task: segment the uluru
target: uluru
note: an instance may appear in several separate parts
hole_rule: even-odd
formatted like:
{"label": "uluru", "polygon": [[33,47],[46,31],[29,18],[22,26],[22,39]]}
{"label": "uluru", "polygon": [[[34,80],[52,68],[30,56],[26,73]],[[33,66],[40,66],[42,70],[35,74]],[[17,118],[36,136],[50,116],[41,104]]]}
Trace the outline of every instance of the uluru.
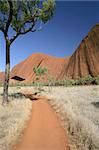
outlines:
{"label": "uluru", "polygon": [[[80,77],[85,77],[89,75],[93,77],[98,76],[99,74],[99,24],[96,24],[90,31],[87,36],[83,39],[82,40],[78,47],[70,57],[58,58],[59,57],[50,56],[46,54],[40,53],[35,53],[31,55],[26,59],[13,67],[11,71],[10,77],[10,81],[13,82],[22,81],[20,82],[27,83],[31,83],[35,81],[36,77],[35,73],[34,73],[33,69],[36,65],[36,67],[42,66],[40,67],[46,67],[48,70],[48,74],[55,79],[62,79],[65,77],[72,78],[74,79]],[[4,77],[4,73],[0,73],[0,81],[1,83]]]}
{"label": "uluru", "polygon": [[4,75],[5,73],[4,72],[0,72],[0,83],[3,83],[4,79]]}
{"label": "uluru", "polygon": [[[11,79],[15,79],[19,77],[22,82],[25,82],[30,83],[34,81],[36,77],[34,72],[33,69],[36,65],[36,67],[42,66],[40,67],[46,67],[48,69],[48,73],[56,79],[59,75],[61,73],[64,62],[65,59],[63,58],[59,58],[51,56],[41,53],[36,53],[34,54],[33,54],[30,56],[25,60],[20,63],[13,68],[11,72]],[[66,61],[67,61],[68,64],[68,57]]]}
{"label": "uluru", "polygon": [[0,150],[99,150],[99,1],[79,1],[31,0],[1,0],[0,3],[0,74]]}
{"label": "uluru", "polygon": [[66,77],[76,79],[74,78],[83,77],[90,75],[93,77],[98,76],[99,74],[99,24],[96,24],[91,30],[88,34],[82,41],[79,46],[76,50],[72,55],[72,56],[65,58],[59,58],[51,56],[41,53],[37,53],[33,54],[23,61],[15,66],[14,67],[11,71],[11,79],[16,80],[16,81],[19,80],[22,82],[29,83],[33,83],[31,82],[35,81],[35,74],[33,71],[33,67],[36,66],[46,67],[48,69],[50,77],[51,76],[55,78],[53,79],[58,79]]}
{"label": "uluru", "polygon": [[68,64],[67,66],[67,61],[63,68],[62,73],[61,71],[62,76],[65,76],[70,77],[74,79],[78,77],[84,77],[89,75],[93,77],[98,76],[99,74],[99,24],[96,24],[91,30],[85,38],[84,38],[79,46],[76,50],[72,55],[69,60]]}

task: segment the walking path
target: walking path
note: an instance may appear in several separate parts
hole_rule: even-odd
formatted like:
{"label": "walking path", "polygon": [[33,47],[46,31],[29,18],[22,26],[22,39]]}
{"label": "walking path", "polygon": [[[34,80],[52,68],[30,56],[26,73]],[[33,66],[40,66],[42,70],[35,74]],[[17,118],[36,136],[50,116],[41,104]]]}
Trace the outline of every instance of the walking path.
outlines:
{"label": "walking path", "polygon": [[[37,95],[34,102],[33,100],[32,114],[29,122],[27,127],[24,132],[21,142],[17,144],[16,149],[17,150],[68,150],[67,145],[67,140],[65,130],[61,127],[60,122],[61,121],[57,118],[56,114],[48,103],[46,99],[42,97],[37,98]],[[31,95],[30,97],[32,97]]]}

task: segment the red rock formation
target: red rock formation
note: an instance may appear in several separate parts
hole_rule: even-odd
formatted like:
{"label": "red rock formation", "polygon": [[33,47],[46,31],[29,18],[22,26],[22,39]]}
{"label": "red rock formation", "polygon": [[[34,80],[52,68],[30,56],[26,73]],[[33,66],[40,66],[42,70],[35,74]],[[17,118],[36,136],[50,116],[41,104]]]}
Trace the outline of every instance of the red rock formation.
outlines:
{"label": "red rock formation", "polygon": [[0,83],[3,83],[4,79],[4,72],[0,72]]}
{"label": "red rock formation", "polygon": [[[11,81],[16,81],[12,79],[17,79],[19,81],[27,83],[30,83],[36,80],[36,76],[33,70],[34,66],[38,66],[45,67],[48,69],[48,74],[56,79],[64,78],[65,76],[71,78],[84,77],[90,75],[94,77],[99,75],[99,24],[98,24],[94,26],[87,36],[83,39],[81,43],[77,49],[73,54],[71,57],[65,58],[58,58],[46,55],[46,54],[39,53],[33,54],[25,60],[20,63],[13,68],[11,72]],[[2,75],[0,75],[0,80],[2,80]],[[4,75],[3,76],[4,78]]]}
{"label": "red rock formation", "polygon": [[89,33],[82,41],[80,45],[70,58],[67,66],[67,62],[66,61],[66,66],[65,64],[61,73],[62,74],[61,77],[64,78],[62,77],[66,76],[70,78],[71,76],[71,78],[84,77],[90,75],[94,77],[99,75],[99,24],[95,25]]}
{"label": "red rock formation", "polygon": [[[23,77],[23,81],[20,82],[23,82],[30,83],[34,81],[35,81],[36,76],[35,75],[34,71],[33,70],[34,66],[38,66],[45,67],[48,69],[48,74],[52,76],[56,79],[59,75],[62,70],[62,67],[64,62],[64,58],[58,58],[46,55],[47,54],[38,53],[34,53],[36,54],[33,54],[25,60],[14,67],[11,72],[11,78],[18,77],[20,77],[20,81]],[[66,60],[67,62],[68,64],[68,59]]]}

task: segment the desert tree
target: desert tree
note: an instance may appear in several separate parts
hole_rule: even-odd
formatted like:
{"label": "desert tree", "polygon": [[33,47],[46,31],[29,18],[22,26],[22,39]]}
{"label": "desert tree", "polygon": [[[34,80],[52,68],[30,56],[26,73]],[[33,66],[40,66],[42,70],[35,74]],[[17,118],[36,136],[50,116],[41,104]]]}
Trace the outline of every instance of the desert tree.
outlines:
{"label": "desert tree", "polygon": [[[41,29],[45,23],[46,24],[52,17],[54,12],[55,4],[54,0],[45,0],[41,1],[37,0],[0,0],[0,31],[3,32],[4,37],[5,41],[6,49],[6,56],[5,75],[4,87],[3,96],[3,104],[8,103],[8,92],[10,73],[10,49],[11,45],[19,36],[27,34],[29,32],[34,32]],[[11,38],[11,32],[15,33],[14,34]]]}
{"label": "desert tree", "polygon": [[33,70],[36,75],[39,76],[45,75],[48,70],[46,67],[42,67],[40,66],[38,67],[34,66]]}
{"label": "desert tree", "polygon": [[42,79],[44,80],[44,75],[47,75],[48,69],[46,67],[38,66],[39,67],[35,66],[34,66],[33,70],[36,75],[36,81],[39,81],[37,82],[38,84],[38,89],[40,89],[40,83],[39,85],[40,79]]}

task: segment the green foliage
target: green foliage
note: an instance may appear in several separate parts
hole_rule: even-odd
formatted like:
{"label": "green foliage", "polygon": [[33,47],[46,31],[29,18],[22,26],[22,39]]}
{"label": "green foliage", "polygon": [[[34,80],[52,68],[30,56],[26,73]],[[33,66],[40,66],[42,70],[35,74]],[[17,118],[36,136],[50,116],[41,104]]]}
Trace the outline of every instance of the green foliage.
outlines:
{"label": "green foliage", "polygon": [[76,79],[75,82],[76,85],[88,85],[93,84],[95,79],[91,76],[89,74],[88,76],[81,78]]}
{"label": "green foliage", "polygon": [[[53,15],[55,7],[55,1],[53,0],[47,0],[43,1],[37,0],[13,0],[13,1],[8,0],[0,0],[0,30],[4,32],[5,30],[6,32],[6,26],[8,22],[9,18],[9,14],[11,20],[9,21],[9,25],[19,36],[20,32],[22,35],[25,31],[27,33],[28,30],[33,31],[37,30],[36,29],[36,24],[40,23],[39,24],[39,26],[41,26],[41,22],[45,24],[47,22],[53,17]],[[12,10],[11,14],[10,15],[10,10]],[[10,6],[9,2],[10,1],[11,5]],[[34,28],[35,26],[35,30]]]}
{"label": "green foliage", "polygon": [[[34,32],[39,30],[44,26],[42,25],[46,23],[53,17],[54,7],[55,9],[55,4],[54,0],[47,0],[43,1],[37,0],[0,0],[0,30],[3,34],[5,39],[6,47],[6,62],[5,75],[4,90],[3,103],[8,102],[8,91],[9,83],[10,65],[10,47],[13,42],[21,35],[23,35],[29,32]],[[43,75],[44,71],[42,72],[39,68],[38,73]],[[11,30],[12,31],[14,32],[12,33],[16,35],[9,35]],[[38,27],[39,24],[39,29]]]}
{"label": "green foliage", "polygon": [[67,86],[65,87],[74,85],[75,81],[72,79],[68,79],[67,78],[60,80],[55,80],[55,79],[49,83],[51,84],[49,85],[58,86]]}
{"label": "green foliage", "polygon": [[49,72],[46,77],[48,82],[47,86],[48,84],[48,86],[53,85],[54,85],[55,81],[54,77],[50,75],[49,76]]}
{"label": "green foliage", "polygon": [[44,77],[43,77],[46,73],[47,75],[48,69],[45,67],[37,66],[39,67],[34,66],[33,70],[36,75],[36,82],[32,83],[36,86],[37,86],[39,91],[43,90],[41,88],[42,85],[44,85],[44,83],[40,83],[42,82],[38,80],[43,79],[44,81]]}
{"label": "green foliage", "polygon": [[[48,82],[44,83],[43,82],[39,82],[39,85],[42,86],[64,86],[68,87],[69,86],[84,85],[99,85],[99,76],[95,77],[91,77],[91,79],[91,81],[89,76],[87,76],[84,78],[80,78],[75,80],[73,79],[65,78],[61,80],[56,80],[51,76],[49,75],[47,79],[48,79]],[[30,83],[26,84],[28,83],[20,83],[14,84],[10,84],[11,88],[13,86],[21,87],[22,86],[38,86],[38,80],[37,78],[37,82]],[[0,84],[1,86],[3,85],[1,84]]]}
{"label": "green foliage", "polygon": [[95,84],[98,85],[99,85],[99,76],[98,76],[94,78],[95,80]]}
{"label": "green foliage", "polygon": [[85,78],[79,78],[75,80],[75,85],[85,85],[86,81]]}
{"label": "green foliage", "polygon": [[42,66],[36,67],[36,65],[33,69],[34,73],[38,76],[45,75],[47,72],[48,71],[46,67],[40,67]]}
{"label": "green foliage", "polygon": [[89,85],[93,83],[94,79],[93,77],[89,75],[90,76],[85,77],[84,80],[85,80],[85,84],[88,84]]}
{"label": "green foliage", "polygon": [[42,4],[42,6],[41,17],[40,17],[43,22],[46,23],[50,18],[51,20],[51,18],[53,15],[55,4],[53,1],[54,0],[47,0],[49,1],[44,1]]}
{"label": "green foliage", "polygon": [[58,86],[69,86],[82,85],[90,85],[94,84],[99,85],[99,76],[95,77],[93,77],[89,75],[90,76],[82,77],[84,78],[80,78],[73,80],[75,79],[71,79],[67,78],[67,77],[61,80],[56,80],[52,78],[51,79],[53,80],[48,80],[49,84],[49,85]]}

